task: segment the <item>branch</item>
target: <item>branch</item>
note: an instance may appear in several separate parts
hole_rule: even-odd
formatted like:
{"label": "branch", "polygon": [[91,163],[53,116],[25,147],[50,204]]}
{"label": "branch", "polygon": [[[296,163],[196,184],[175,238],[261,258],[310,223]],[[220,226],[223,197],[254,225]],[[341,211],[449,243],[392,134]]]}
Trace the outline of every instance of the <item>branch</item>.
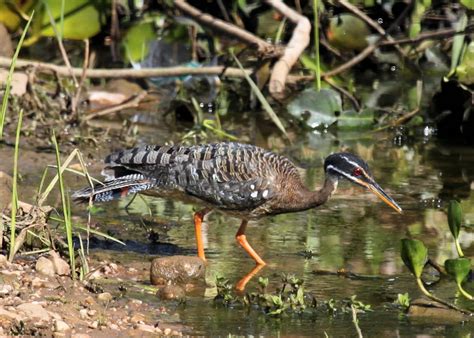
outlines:
{"label": "branch", "polygon": [[283,15],[285,16],[296,25],[291,38],[286,47],[282,56],[275,64],[272,71],[269,86],[269,91],[272,96],[278,99],[280,99],[284,97],[285,84],[289,73],[294,64],[297,62],[300,56],[308,45],[310,41],[311,23],[306,17],[289,7],[282,0],[266,0],[267,3]]}
{"label": "branch", "polygon": [[[240,68],[227,68],[223,66],[215,66],[195,68],[180,66],[175,67],[155,68],[133,69],[87,69],[87,78],[139,78],[162,77],[170,77],[186,75],[222,75],[228,77],[234,77],[243,78],[244,76]],[[33,68],[43,69],[54,72],[58,75],[68,77],[72,76],[67,66],[60,66],[49,63],[33,61],[22,59],[18,59],[16,63],[16,69]],[[9,67],[12,59],[0,56],[0,67]],[[83,68],[72,68],[72,73],[76,76],[82,76]],[[252,70],[246,69],[247,74],[251,74]]]}
{"label": "branch", "polygon": [[174,1],[174,5],[182,11],[186,15],[190,17],[197,22],[205,26],[218,30],[223,33],[239,39],[241,41],[251,45],[256,45],[260,54],[262,55],[273,54],[275,51],[275,46],[239,27],[230,23],[224,21],[202,12],[198,9],[190,5],[186,1],[180,0]]}

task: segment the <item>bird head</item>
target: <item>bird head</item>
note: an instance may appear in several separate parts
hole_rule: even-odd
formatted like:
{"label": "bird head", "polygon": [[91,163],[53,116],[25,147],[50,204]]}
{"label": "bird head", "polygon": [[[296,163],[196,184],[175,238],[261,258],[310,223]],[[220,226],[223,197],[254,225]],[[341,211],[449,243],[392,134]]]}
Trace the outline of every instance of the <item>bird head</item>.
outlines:
{"label": "bird head", "polygon": [[349,153],[336,153],[330,155],[325,159],[324,168],[327,175],[336,180],[340,178],[344,178],[358,185],[365,187],[377,196],[383,201],[398,212],[401,213],[402,211],[401,207],[387,194],[383,190],[375,181],[366,162],[356,155]]}

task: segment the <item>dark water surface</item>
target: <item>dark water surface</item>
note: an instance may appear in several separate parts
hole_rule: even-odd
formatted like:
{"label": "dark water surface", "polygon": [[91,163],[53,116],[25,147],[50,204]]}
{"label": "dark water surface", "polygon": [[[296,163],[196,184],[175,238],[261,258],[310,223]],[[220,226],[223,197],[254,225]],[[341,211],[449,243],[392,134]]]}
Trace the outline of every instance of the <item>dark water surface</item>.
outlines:
{"label": "dark water surface", "polygon": [[[474,224],[474,148],[448,145],[434,140],[417,142],[413,145],[394,146],[391,134],[340,134],[338,138],[311,136],[286,149],[277,149],[281,153],[289,155],[299,164],[307,168],[306,181],[309,186],[319,186],[323,181],[322,164],[325,156],[334,151],[348,150],[356,153],[367,160],[377,181],[404,209],[404,214],[398,214],[365,190],[341,181],[338,190],[331,200],[318,209],[273,217],[250,223],[247,232],[248,240],[268,264],[258,275],[270,278],[270,291],[280,285],[281,273],[292,273],[304,280],[305,290],[314,293],[318,300],[341,299],[356,295],[362,302],[373,305],[374,312],[359,315],[359,326],[366,337],[441,336],[465,337],[474,331],[474,323],[443,323],[438,320],[416,320],[403,315],[391,305],[398,293],[408,292],[413,300],[420,296],[413,279],[400,259],[400,239],[409,236],[423,240],[428,247],[431,258],[442,264],[445,259],[455,257],[456,253],[447,224],[444,208],[451,198],[461,198],[466,225]],[[185,305],[170,305],[179,316],[179,321],[189,328],[188,334],[207,335],[320,336],[341,337],[357,335],[350,314],[333,316],[321,313],[314,315],[290,315],[275,319],[254,309],[226,308],[213,304],[215,275],[221,275],[235,283],[253,268],[254,263],[236,243],[234,237],[240,221],[214,212],[204,227],[204,237],[208,262],[208,288],[192,292]],[[142,200],[136,199],[127,213],[123,207],[129,201],[113,202],[103,206],[105,210],[93,216],[93,221],[100,223],[101,230],[111,232],[128,243],[126,247],[92,242],[95,251],[105,250],[127,255],[128,260],[149,261],[156,256],[176,254],[195,255],[194,228],[192,222],[193,206],[147,197],[153,216],[147,216],[148,209]],[[380,278],[357,280],[326,274],[314,274],[318,270],[336,271],[342,268],[357,274],[376,276]],[[455,284],[441,283],[432,288],[433,293],[455,302]],[[473,232],[465,228],[461,236],[461,244],[467,256],[474,257]],[[257,277],[248,283],[248,292],[257,290]],[[84,221],[86,213],[78,206],[74,212]],[[34,173],[24,179],[36,186]],[[145,300],[159,305],[160,301],[151,296]],[[311,251],[314,257],[306,258],[301,254],[305,251]],[[93,173],[97,173],[100,167],[93,167]],[[149,237],[150,231],[157,234]]]}

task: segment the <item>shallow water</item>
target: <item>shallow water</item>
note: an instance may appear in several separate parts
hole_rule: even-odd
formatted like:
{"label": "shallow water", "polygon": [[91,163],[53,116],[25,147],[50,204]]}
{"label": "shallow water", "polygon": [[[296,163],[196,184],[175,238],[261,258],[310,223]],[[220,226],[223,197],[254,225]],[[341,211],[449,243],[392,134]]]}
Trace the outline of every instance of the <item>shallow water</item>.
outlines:
{"label": "shallow water", "polygon": [[[460,336],[474,332],[474,323],[444,323],[415,320],[402,315],[390,305],[399,293],[408,292],[413,300],[420,296],[414,281],[400,259],[400,239],[410,236],[423,240],[429,248],[430,257],[442,264],[446,258],[455,257],[455,251],[443,209],[450,198],[461,198],[467,226],[474,224],[474,199],[472,195],[474,176],[474,148],[448,145],[432,140],[419,140],[412,145],[395,146],[391,133],[374,135],[340,134],[336,137],[312,135],[286,149],[275,149],[290,156],[298,163],[308,169],[305,178],[308,186],[318,186],[323,180],[322,164],[324,157],[332,151],[349,150],[358,154],[367,160],[377,181],[404,209],[404,214],[398,214],[366,191],[342,181],[334,197],[322,207],[304,212],[277,216],[250,223],[246,233],[249,241],[268,264],[257,276],[269,277],[271,290],[279,285],[281,273],[292,273],[305,280],[305,290],[314,293],[318,300],[341,299],[356,295],[362,302],[373,305],[374,312],[359,315],[359,323],[364,336],[414,336],[418,334]],[[157,256],[174,254],[195,255],[194,228],[192,222],[193,206],[147,197],[153,216],[147,216],[148,208],[142,200],[136,199],[127,213],[123,207],[129,200],[101,205],[105,209],[93,216],[93,222],[99,223],[99,228],[127,241],[126,247],[99,240],[91,243],[95,252],[105,251],[133,261],[148,261]],[[185,305],[171,305],[190,334],[205,335],[326,336],[357,336],[351,315],[291,315],[280,318],[273,318],[256,310],[230,309],[213,304],[214,288],[192,292]],[[208,262],[208,281],[211,286],[217,274],[236,282],[253,268],[254,263],[235,242],[234,236],[239,224],[239,220],[213,212],[204,227],[204,237]],[[342,268],[353,273],[378,277],[369,279],[350,279],[328,274],[315,274],[319,269],[334,272]],[[452,301],[455,297],[454,284],[441,283],[432,288],[434,293]],[[467,256],[474,256],[473,234],[468,229],[462,232],[461,243]],[[25,180],[35,185],[38,174],[25,172]],[[249,282],[247,291],[256,291],[258,277]],[[74,212],[84,221],[86,213],[79,205]],[[144,300],[160,305],[160,300],[149,297]],[[306,258],[301,254],[305,251],[311,251],[314,257]],[[92,172],[97,174],[99,167],[94,165]],[[151,241],[150,232],[156,233]]]}

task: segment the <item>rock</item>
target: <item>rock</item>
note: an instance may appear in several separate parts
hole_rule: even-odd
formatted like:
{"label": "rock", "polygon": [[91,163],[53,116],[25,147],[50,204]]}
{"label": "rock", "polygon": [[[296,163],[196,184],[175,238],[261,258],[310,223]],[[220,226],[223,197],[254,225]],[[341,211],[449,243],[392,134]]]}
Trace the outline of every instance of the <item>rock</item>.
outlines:
{"label": "rock", "polygon": [[85,333],[74,333],[76,334],[72,334],[71,337],[72,338],[90,338],[91,336]]}
{"label": "rock", "polygon": [[134,324],[144,323],[145,317],[143,314],[139,313],[135,313],[130,319],[130,322]]}
{"label": "rock", "polygon": [[4,297],[5,296],[9,294],[13,291],[13,286],[12,286],[8,284],[2,284],[0,287],[0,296]]}
{"label": "rock", "polygon": [[[25,73],[19,72],[14,72],[12,76],[11,89],[10,94],[16,96],[20,96],[26,93],[27,86],[28,82],[28,77]],[[8,71],[6,70],[0,69],[0,84],[3,85],[6,83],[8,75]]]}
{"label": "rock", "polygon": [[98,300],[104,302],[110,302],[112,299],[112,295],[108,292],[103,292],[105,293],[100,293],[97,297]]}
{"label": "rock", "polygon": [[37,261],[35,267],[36,271],[41,274],[44,275],[52,277],[55,275],[55,270],[53,262],[49,259],[43,256],[41,256]]}
{"label": "rock", "polygon": [[157,295],[160,299],[165,300],[181,300],[185,299],[186,293],[185,295],[185,291],[182,287],[175,285],[166,285],[166,286],[158,290]]}
{"label": "rock", "polygon": [[[4,255],[0,255],[0,267],[3,267],[4,265],[8,265],[8,261],[6,256]],[[0,211],[2,210],[0,206]],[[1,171],[0,173],[1,175]],[[1,186],[0,188],[1,190]],[[1,200],[1,196],[0,198]]]}
{"label": "rock", "polygon": [[54,251],[50,251],[49,254],[50,254],[50,258],[49,258],[52,262],[54,266],[55,272],[56,274],[61,276],[70,275],[70,268],[68,263],[60,257],[58,253]]}
{"label": "rock", "polygon": [[88,317],[88,309],[87,309],[84,308],[79,310],[79,315],[80,319],[84,319],[82,320],[88,319],[89,315]]}
{"label": "rock", "polygon": [[469,319],[471,317],[453,309],[449,308],[442,304],[429,300],[421,298],[416,300],[412,301],[408,310],[408,314],[409,318],[414,319],[427,319],[431,321],[431,322],[435,321],[441,325],[442,323],[446,324],[464,321]]}
{"label": "rock", "polygon": [[144,324],[137,324],[135,327],[135,329],[147,332],[155,333],[155,327],[150,325]]}
{"label": "rock", "polygon": [[2,171],[0,171],[0,212],[1,212],[6,209],[11,202],[12,199],[11,196],[13,181],[12,177]]}
{"label": "rock", "polygon": [[50,315],[47,310],[44,309],[40,304],[32,303],[24,303],[17,306],[16,309],[24,313],[27,317],[31,317],[47,321],[51,319]]}
{"label": "rock", "polygon": [[15,312],[10,310],[6,310],[5,308],[1,307],[0,308],[0,318],[2,317],[6,317],[10,319],[13,319],[18,321],[22,319],[22,316],[21,316]]}
{"label": "rock", "polygon": [[172,330],[170,328],[166,328],[163,332],[163,334],[167,336],[171,334]]}
{"label": "rock", "polygon": [[67,331],[71,329],[67,323],[61,320],[55,320],[54,325],[54,331],[57,332],[63,332]]}
{"label": "rock", "polygon": [[160,285],[182,283],[187,283],[193,280],[203,279],[205,272],[205,263],[199,257],[177,256],[156,258],[151,262],[150,277],[151,283],[155,285]]}

